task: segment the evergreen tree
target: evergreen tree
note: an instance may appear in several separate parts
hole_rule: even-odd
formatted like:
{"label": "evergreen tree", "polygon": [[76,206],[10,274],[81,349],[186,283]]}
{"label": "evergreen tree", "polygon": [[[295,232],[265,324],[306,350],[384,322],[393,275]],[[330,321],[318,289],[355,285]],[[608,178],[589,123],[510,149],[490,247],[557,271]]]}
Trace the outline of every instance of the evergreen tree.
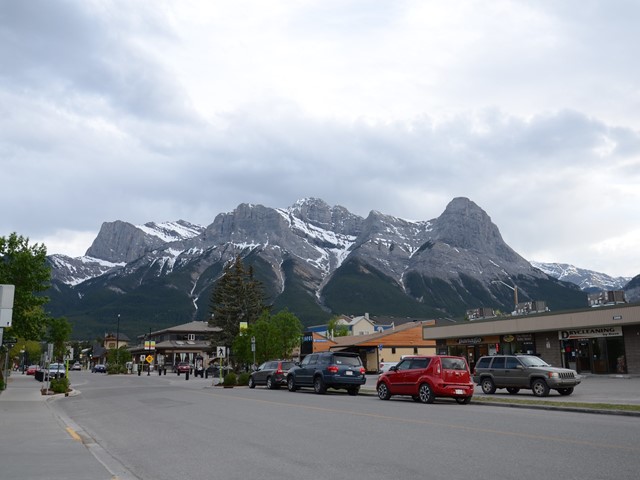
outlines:
{"label": "evergreen tree", "polygon": [[214,341],[219,345],[231,346],[234,340],[239,334],[240,322],[245,322],[249,325],[254,324],[267,307],[264,302],[264,296],[261,283],[254,278],[252,268],[245,269],[239,254],[233,262],[228,264],[225,268],[222,276],[213,290],[210,305],[213,316],[209,324],[221,328],[222,332],[215,334]]}

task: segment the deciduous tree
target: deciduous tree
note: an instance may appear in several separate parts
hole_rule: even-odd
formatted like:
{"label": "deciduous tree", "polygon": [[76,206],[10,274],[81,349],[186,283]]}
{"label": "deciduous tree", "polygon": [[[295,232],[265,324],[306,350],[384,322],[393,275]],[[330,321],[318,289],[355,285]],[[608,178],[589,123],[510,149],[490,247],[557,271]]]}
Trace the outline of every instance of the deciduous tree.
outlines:
{"label": "deciduous tree", "polygon": [[13,233],[6,237],[0,237],[0,284],[11,284],[15,286],[14,304],[12,318],[12,326],[9,333],[13,336],[31,340],[40,340],[46,327],[47,319],[43,307],[48,301],[48,297],[39,294],[48,289],[51,276],[50,269],[46,261],[46,247],[41,244],[29,245],[29,239]]}

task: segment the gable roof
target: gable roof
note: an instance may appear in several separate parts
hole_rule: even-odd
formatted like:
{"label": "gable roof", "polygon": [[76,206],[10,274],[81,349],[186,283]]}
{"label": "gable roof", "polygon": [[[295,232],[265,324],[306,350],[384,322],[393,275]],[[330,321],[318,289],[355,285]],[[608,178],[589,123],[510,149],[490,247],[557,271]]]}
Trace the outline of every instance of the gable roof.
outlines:
{"label": "gable roof", "polygon": [[187,323],[152,332],[151,331],[151,335],[156,335],[162,333],[215,333],[220,332],[223,330],[219,327],[210,326],[207,321],[193,321],[188,323]]}
{"label": "gable roof", "polygon": [[376,347],[380,345],[399,347],[406,346],[431,346],[435,345],[435,341],[431,340],[424,340],[422,337],[422,326],[432,324],[432,321],[418,321],[416,322],[409,322],[384,331],[365,335],[358,335],[339,337],[334,338],[335,345],[331,346],[330,349],[340,349],[357,346],[362,347]]}

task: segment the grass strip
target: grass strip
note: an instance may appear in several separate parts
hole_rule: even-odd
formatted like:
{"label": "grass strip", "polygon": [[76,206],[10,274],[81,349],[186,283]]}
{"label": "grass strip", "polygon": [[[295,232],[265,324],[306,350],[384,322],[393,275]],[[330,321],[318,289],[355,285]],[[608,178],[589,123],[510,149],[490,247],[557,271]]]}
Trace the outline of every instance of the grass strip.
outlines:
{"label": "grass strip", "polygon": [[474,396],[472,402],[479,403],[494,403],[541,406],[569,407],[574,408],[600,410],[623,411],[629,411],[640,412],[640,405],[615,404],[601,403],[566,402],[546,401],[519,399],[492,397],[478,397]]}

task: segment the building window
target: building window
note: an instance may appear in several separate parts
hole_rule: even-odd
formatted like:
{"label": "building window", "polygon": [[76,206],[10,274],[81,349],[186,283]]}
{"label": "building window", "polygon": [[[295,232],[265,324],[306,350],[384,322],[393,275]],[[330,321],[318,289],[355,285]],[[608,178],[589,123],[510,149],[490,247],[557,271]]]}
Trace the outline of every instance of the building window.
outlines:
{"label": "building window", "polygon": [[418,348],[416,347],[414,347],[413,350],[414,355],[417,355],[418,353]]}
{"label": "building window", "polygon": [[391,352],[393,354],[397,353],[396,352],[396,348],[394,347],[392,347]]}
{"label": "building window", "polygon": [[188,334],[188,340],[190,341],[194,341],[195,339],[195,334]]}

